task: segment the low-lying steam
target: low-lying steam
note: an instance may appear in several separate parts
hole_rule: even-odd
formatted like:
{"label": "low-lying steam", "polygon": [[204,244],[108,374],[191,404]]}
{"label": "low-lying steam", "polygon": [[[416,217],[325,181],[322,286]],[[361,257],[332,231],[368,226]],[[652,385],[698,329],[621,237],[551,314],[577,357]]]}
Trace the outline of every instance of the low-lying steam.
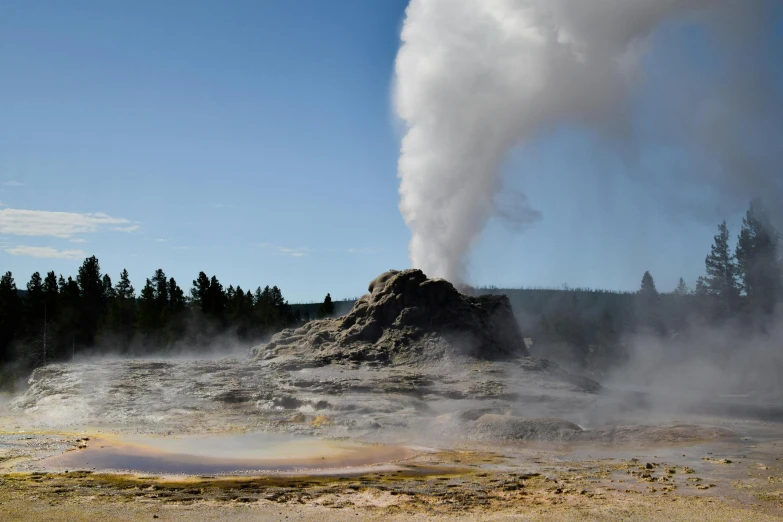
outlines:
{"label": "low-lying steam", "polygon": [[[765,13],[774,7],[767,1],[719,2],[708,0],[604,0],[587,2],[563,0],[411,0],[401,34],[402,45],[396,60],[395,111],[407,126],[399,161],[401,212],[412,232],[410,255],[413,266],[458,283],[463,277],[465,257],[493,213],[508,219],[508,211],[498,212],[495,199],[502,185],[501,168],[511,149],[560,124],[578,124],[600,133],[624,152],[653,142],[678,147],[704,168],[692,168],[689,181],[711,186],[720,196],[746,203],[750,194],[781,190],[777,166],[781,153],[748,137],[760,134],[760,140],[780,139],[783,127],[777,89],[767,67],[757,66],[765,28]],[[675,71],[657,89],[645,84],[641,61],[654,48],[654,32],[670,21],[687,20],[708,31],[724,75],[717,81],[697,70]],[[656,107],[641,130],[634,127],[632,109],[639,96],[653,98]],[[517,222],[534,221],[539,215],[526,204],[515,215]],[[662,49],[663,58],[681,62],[684,50]]]}

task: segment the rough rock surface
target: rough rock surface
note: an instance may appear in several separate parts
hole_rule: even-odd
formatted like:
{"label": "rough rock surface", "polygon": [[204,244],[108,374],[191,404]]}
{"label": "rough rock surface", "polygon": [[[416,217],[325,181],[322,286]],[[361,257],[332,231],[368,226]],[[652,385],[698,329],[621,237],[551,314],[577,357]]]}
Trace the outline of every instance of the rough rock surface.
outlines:
{"label": "rough rock surface", "polygon": [[[438,361],[411,368],[403,366],[334,365],[310,366],[297,355],[285,355],[272,360],[244,359],[198,360],[97,360],[89,363],[53,364],[34,371],[27,390],[7,405],[9,411],[24,412],[24,423],[30,428],[97,426],[145,432],[193,433],[232,430],[251,430],[395,440],[401,433],[431,438],[433,434],[457,440],[468,433],[465,429],[484,415],[495,414],[528,418],[555,417],[569,418],[582,423],[584,415],[599,398],[596,382],[570,375],[549,361],[529,357],[507,361],[461,360],[456,362]],[[485,429],[480,439],[490,439],[491,429]],[[422,429],[432,423],[438,426],[435,430]],[[0,425],[5,422],[0,407]],[[505,439],[503,428],[498,438]]]}
{"label": "rough rock surface", "polygon": [[497,360],[529,355],[507,297],[503,295],[468,296],[461,293],[448,281],[441,279],[428,279],[420,269],[410,269],[401,271],[392,270],[381,275],[370,283],[367,294],[360,298],[348,314],[342,317],[312,321],[300,328],[286,330],[274,336],[268,344],[256,350],[259,358],[268,359],[284,354],[297,354],[317,359],[317,365],[339,362],[358,362],[381,365],[399,365],[439,359],[449,356],[466,356],[488,360]]}
{"label": "rough rock surface", "polygon": [[576,424],[562,419],[554,418],[539,418],[527,419],[506,415],[486,414],[479,417],[470,430],[470,437],[478,440],[523,441],[547,441],[556,442],[573,440],[581,434],[583,430]]}

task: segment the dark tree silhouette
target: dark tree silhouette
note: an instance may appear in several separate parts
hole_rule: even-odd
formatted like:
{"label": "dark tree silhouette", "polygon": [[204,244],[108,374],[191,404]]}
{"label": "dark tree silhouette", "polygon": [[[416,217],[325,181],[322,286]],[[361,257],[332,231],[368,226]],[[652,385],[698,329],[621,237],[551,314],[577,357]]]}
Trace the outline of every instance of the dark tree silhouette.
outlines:
{"label": "dark tree silhouette", "polygon": [[644,295],[652,295],[657,296],[658,292],[655,285],[654,280],[649,271],[645,271],[641,282],[640,293]]}
{"label": "dark tree silhouette", "polygon": [[197,279],[192,281],[193,287],[191,290],[191,300],[201,311],[205,315],[209,313],[209,302],[210,280],[204,272],[200,272]]}
{"label": "dark tree silhouette", "polygon": [[79,313],[81,341],[86,345],[93,345],[98,328],[99,319],[105,311],[106,303],[104,292],[104,287],[100,271],[99,260],[94,256],[87,258],[78,270],[77,281],[80,290],[81,302],[77,309]]}
{"label": "dark tree silhouette", "polygon": [[22,314],[22,305],[12,273],[8,271],[0,279],[0,361],[7,361],[11,360],[12,352],[12,346],[19,327]]}
{"label": "dark tree silhouette", "polygon": [[736,311],[739,300],[739,291],[737,281],[737,267],[729,248],[729,232],[724,220],[718,227],[719,231],[714,240],[710,254],[706,257],[705,262],[707,276],[705,280],[707,291],[712,300],[714,316],[721,319],[726,318]]}
{"label": "dark tree silhouette", "polygon": [[174,316],[184,311],[186,306],[186,301],[183,290],[178,285],[173,277],[169,279],[168,286],[169,306],[169,310],[172,316]]}
{"label": "dark tree silhouette", "polygon": [[330,316],[335,313],[335,307],[331,297],[328,292],[317,312],[318,317],[322,318]]}
{"label": "dark tree silhouette", "polygon": [[104,302],[104,306],[108,306],[115,295],[115,290],[112,284],[112,280],[108,274],[104,274],[102,281]]}
{"label": "dark tree silhouette", "polygon": [[153,335],[160,327],[160,309],[155,287],[149,277],[141,291],[138,306],[138,327],[140,332],[148,337]]}
{"label": "dark tree silhouette", "polygon": [[226,299],[223,287],[214,275],[210,278],[209,289],[207,293],[208,305],[208,312],[216,319],[222,322],[225,316],[225,309]]}
{"label": "dark tree silhouette", "polygon": [[781,293],[781,271],[779,255],[779,235],[770,218],[767,210],[759,198],[752,201],[744,219],[736,249],[736,254],[738,273],[742,288],[747,296],[750,312],[767,314],[771,313]]}
{"label": "dark tree silhouette", "polygon": [[79,334],[82,301],[80,289],[78,284],[70,275],[66,281],[61,274],[58,280],[61,307],[60,316],[60,320],[57,327],[57,334],[59,339],[57,355],[62,358],[73,358],[76,352],[76,346],[78,342],[81,347],[81,341]]}
{"label": "dark tree silhouette", "polygon": [[54,271],[49,271],[46,276],[43,283],[43,287],[44,297],[48,318],[55,323],[59,320],[60,300],[57,277]]}
{"label": "dark tree silhouette", "polygon": [[677,286],[674,291],[675,294],[679,296],[685,296],[690,294],[690,290],[685,282],[683,278],[680,278]]}
{"label": "dark tree silhouette", "polygon": [[640,329],[646,333],[655,332],[653,333],[663,334],[665,329],[662,323],[659,311],[660,305],[660,296],[658,292],[653,278],[649,271],[645,271],[642,278],[640,289],[637,296],[636,310],[637,314],[637,324]]}
{"label": "dark tree silhouette", "polygon": [[32,274],[30,281],[27,284],[27,295],[25,299],[24,313],[25,315],[25,329],[29,338],[33,338],[37,335],[41,325],[44,320],[45,310],[45,302],[43,286],[43,281],[38,271]]}
{"label": "dark tree silhouette", "polygon": [[131,284],[127,270],[123,269],[118,282],[115,286],[113,296],[109,305],[106,323],[106,332],[107,336],[112,336],[112,340],[117,344],[120,351],[127,351],[133,337],[137,319],[136,314],[136,300],[134,288]]}

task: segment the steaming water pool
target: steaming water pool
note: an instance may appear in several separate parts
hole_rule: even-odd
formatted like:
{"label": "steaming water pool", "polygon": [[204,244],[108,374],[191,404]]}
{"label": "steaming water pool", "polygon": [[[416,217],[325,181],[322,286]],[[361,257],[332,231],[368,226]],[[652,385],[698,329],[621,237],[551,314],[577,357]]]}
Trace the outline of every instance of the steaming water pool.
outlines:
{"label": "steaming water pool", "polygon": [[83,469],[105,471],[130,471],[167,474],[220,474],[271,471],[311,470],[365,466],[402,460],[414,456],[412,449],[400,446],[367,445],[356,442],[322,440],[317,438],[264,433],[246,433],[244,434],[187,436],[177,437],[126,436],[95,438],[85,441],[86,447],[44,459],[38,463],[45,468],[55,470],[70,470]]}

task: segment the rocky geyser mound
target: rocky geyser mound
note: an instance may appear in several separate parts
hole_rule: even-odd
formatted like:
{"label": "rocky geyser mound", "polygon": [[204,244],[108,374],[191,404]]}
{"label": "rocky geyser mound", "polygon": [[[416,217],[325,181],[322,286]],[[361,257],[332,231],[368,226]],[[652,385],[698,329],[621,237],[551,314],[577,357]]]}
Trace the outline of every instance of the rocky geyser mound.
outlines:
{"label": "rocky geyser mound", "polygon": [[373,364],[407,364],[429,360],[438,360],[448,356],[467,356],[481,359],[494,360],[529,355],[507,297],[503,295],[468,296],[460,292],[448,281],[441,279],[428,279],[420,269],[411,269],[400,271],[392,270],[381,275],[370,283],[368,293],[359,299],[348,314],[342,317],[311,321],[300,328],[284,330],[273,337],[268,344],[257,348],[257,357],[265,359],[286,355],[297,355],[316,360],[318,364],[353,362]]}

